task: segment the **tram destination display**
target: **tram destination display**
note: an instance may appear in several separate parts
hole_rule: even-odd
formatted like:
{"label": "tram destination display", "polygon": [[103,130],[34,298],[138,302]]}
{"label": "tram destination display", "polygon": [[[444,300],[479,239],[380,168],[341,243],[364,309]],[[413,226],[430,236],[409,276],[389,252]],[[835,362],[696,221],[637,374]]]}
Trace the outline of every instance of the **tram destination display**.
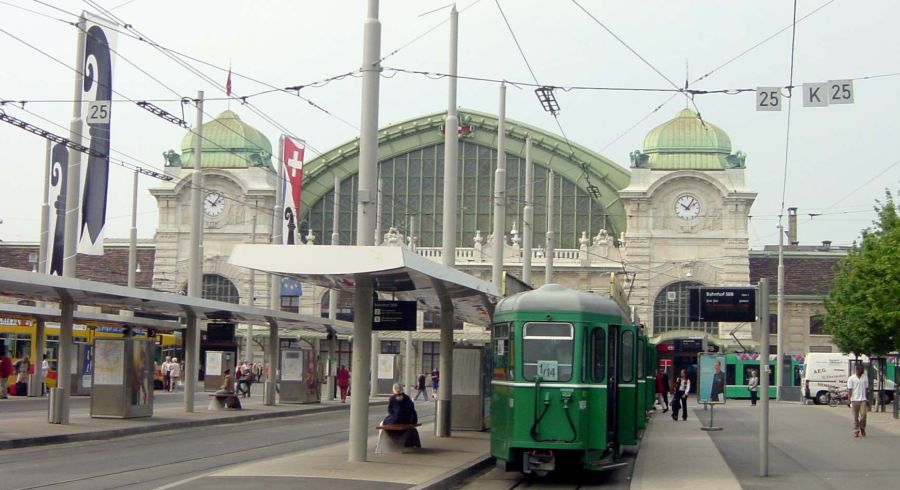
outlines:
{"label": "tram destination display", "polygon": [[373,316],[372,329],[375,331],[416,331],[416,301],[375,300],[373,306]]}
{"label": "tram destination display", "polygon": [[689,308],[690,320],[694,321],[717,322],[752,322],[756,320],[756,289],[752,287],[698,287],[689,289]]}

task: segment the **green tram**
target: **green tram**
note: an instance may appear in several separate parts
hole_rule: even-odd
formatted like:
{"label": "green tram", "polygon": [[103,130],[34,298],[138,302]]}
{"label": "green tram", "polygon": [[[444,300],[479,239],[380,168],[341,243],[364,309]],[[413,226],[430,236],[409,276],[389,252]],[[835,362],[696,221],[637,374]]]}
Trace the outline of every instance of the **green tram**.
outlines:
{"label": "green tram", "polygon": [[[749,399],[750,395],[748,385],[752,370],[759,372],[760,363],[758,354],[736,353],[728,353],[726,357],[726,386],[725,390],[726,398],[735,399]],[[789,374],[783,386],[800,387],[804,360],[804,355],[785,356],[784,369],[785,373]],[[776,355],[770,355],[769,390],[770,399],[776,399]]]}
{"label": "green tram", "polygon": [[649,345],[641,327],[634,325],[625,311],[611,299],[549,283],[537,290],[520,293],[504,299],[496,306],[492,327],[491,452],[502,468],[544,475],[550,471],[571,469],[606,470],[626,466],[619,461],[624,447],[637,444],[640,432],[646,425],[648,411],[653,405],[653,367],[656,363],[654,347]]}

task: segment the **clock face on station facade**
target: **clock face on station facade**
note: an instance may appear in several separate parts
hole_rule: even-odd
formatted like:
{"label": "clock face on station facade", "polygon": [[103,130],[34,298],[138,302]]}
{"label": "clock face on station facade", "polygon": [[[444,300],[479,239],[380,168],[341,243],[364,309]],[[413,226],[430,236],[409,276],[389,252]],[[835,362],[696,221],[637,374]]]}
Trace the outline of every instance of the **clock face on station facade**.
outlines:
{"label": "clock face on station facade", "polygon": [[223,213],[225,206],[225,202],[223,197],[219,193],[211,192],[204,197],[203,204],[203,209],[204,213],[207,217],[214,218],[218,217]]}
{"label": "clock face on station facade", "polygon": [[695,218],[699,215],[701,207],[699,199],[690,194],[685,194],[676,199],[674,206],[674,212],[677,217],[686,220],[691,220]]}

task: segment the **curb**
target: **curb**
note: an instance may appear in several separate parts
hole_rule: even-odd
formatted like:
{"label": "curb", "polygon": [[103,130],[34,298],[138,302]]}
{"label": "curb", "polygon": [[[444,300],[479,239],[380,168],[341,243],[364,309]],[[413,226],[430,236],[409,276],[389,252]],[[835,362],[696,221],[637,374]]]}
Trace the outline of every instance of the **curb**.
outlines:
{"label": "curb", "polygon": [[483,455],[441,475],[436,478],[411,488],[410,490],[448,490],[469,477],[476,474],[485,469],[494,465],[495,458],[488,453]]}
{"label": "curb", "polygon": [[[325,406],[312,408],[229,416],[211,419],[182,421],[135,427],[78,433],[47,436],[29,437],[0,441],[0,450],[66,443],[109,439],[134,435],[188,428],[230,424],[260,420],[290,417],[309,414],[322,413],[349,409],[349,405]],[[370,406],[386,405],[387,402],[378,401],[370,402]]]}

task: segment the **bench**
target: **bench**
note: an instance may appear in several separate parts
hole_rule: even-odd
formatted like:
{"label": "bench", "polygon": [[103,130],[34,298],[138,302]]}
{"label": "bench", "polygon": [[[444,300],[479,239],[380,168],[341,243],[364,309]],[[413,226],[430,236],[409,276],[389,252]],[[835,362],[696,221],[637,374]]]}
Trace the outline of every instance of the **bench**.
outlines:
{"label": "bench", "polygon": [[[241,406],[240,402],[236,394],[232,393],[231,394],[223,393],[209,393],[210,399],[208,410],[218,411],[229,410],[240,410]],[[231,407],[228,406],[230,401],[232,405]]]}
{"label": "bench", "polygon": [[394,424],[380,425],[376,427],[379,431],[379,436],[377,441],[375,450],[376,454],[395,453],[402,453],[404,448],[410,447],[421,448],[421,442],[416,428],[422,424],[417,423],[415,424]]}

